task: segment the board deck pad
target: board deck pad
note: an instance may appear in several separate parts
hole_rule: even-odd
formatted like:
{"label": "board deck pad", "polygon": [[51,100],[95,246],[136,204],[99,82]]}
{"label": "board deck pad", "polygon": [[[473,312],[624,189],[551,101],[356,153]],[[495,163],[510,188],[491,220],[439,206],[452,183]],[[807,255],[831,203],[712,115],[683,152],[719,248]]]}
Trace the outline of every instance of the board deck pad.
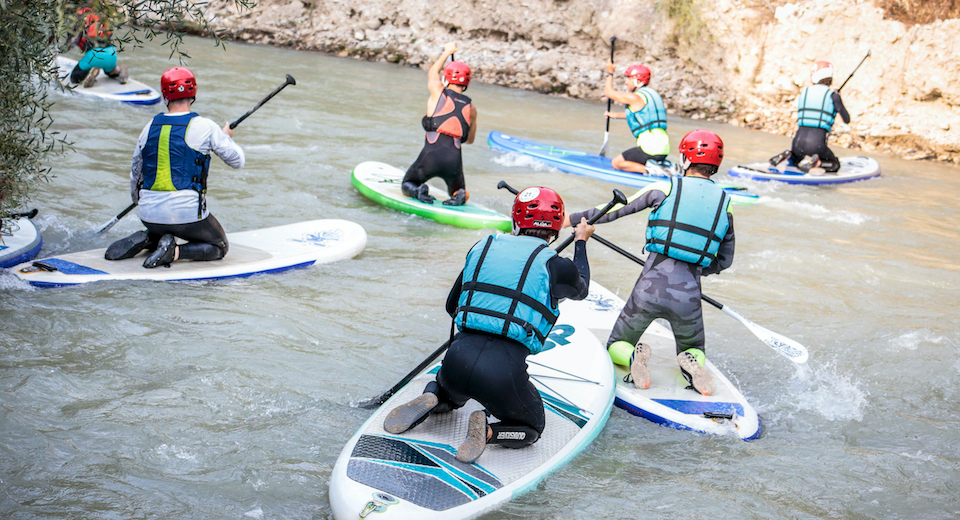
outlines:
{"label": "board deck pad", "polygon": [[[759,415],[742,394],[717,367],[707,360],[705,366],[713,375],[717,383],[717,393],[705,397],[689,387],[681,373],[676,356],[676,343],[671,331],[658,320],[652,323],[640,339],[652,347],[652,356],[648,363],[651,374],[651,383],[648,389],[639,389],[631,382],[624,381],[630,369],[614,364],[617,380],[615,405],[633,414],[671,428],[721,435],[735,435],[746,441],[758,438],[762,432]],[[624,304],[623,300],[598,283],[591,281],[589,297],[582,301],[567,300],[561,303],[561,313],[575,313],[604,345]],[[705,414],[720,416],[716,418],[706,418]]]}
{"label": "board deck pad", "polygon": [[[152,105],[160,102],[161,94],[157,90],[141,82],[131,78],[124,84],[108,76],[104,70],[98,76],[93,86],[88,88],[78,84],[71,92],[75,94],[98,97],[104,99],[123,102],[128,104],[143,105]],[[76,65],[78,61],[62,56],[57,56],[56,61],[58,68],[58,79],[64,87],[70,87],[70,74]]]}
{"label": "board deck pad", "polygon": [[[679,166],[669,160],[659,163],[652,161],[647,163],[648,174],[639,174],[617,170],[612,167],[612,159],[598,155],[556,146],[548,145],[527,140],[496,131],[491,131],[488,137],[488,146],[492,149],[507,153],[517,153],[532,157],[564,172],[591,177],[618,184],[639,188],[643,188],[655,182],[664,181],[670,176],[681,174]],[[742,187],[718,182],[717,185],[723,187],[733,202],[744,203],[755,203],[759,196]]]}
{"label": "board deck pad", "polygon": [[0,268],[9,268],[30,260],[37,256],[42,246],[42,236],[30,219],[26,218],[20,218],[6,222],[11,229],[0,236]]}
{"label": "board deck pad", "polygon": [[[247,276],[336,261],[356,256],[365,247],[366,235],[361,225],[348,221],[332,219],[310,221],[263,229],[228,234],[229,251],[223,260],[205,262],[183,261],[174,262],[169,268],[162,267],[147,269],[141,266],[148,253],[144,252],[128,260],[112,261],[104,259],[104,249],[65,254],[19,265],[13,273],[33,285],[44,286],[74,285],[109,280],[154,280],[167,281],[215,279]],[[37,263],[57,270],[51,271],[38,267]]]}
{"label": "board deck pad", "polygon": [[351,174],[351,182],[360,193],[377,203],[399,211],[413,214],[455,226],[477,229],[495,229],[506,232],[511,230],[512,222],[509,217],[484,206],[470,201],[460,206],[448,206],[441,203],[449,198],[449,194],[444,190],[428,183],[430,195],[436,198],[433,204],[427,204],[402,194],[401,187],[404,171],[384,163],[369,161],[358,165]]}
{"label": "board deck pad", "polygon": [[728,172],[730,176],[763,181],[776,181],[791,184],[820,185],[839,184],[867,180],[881,175],[881,167],[875,159],[863,156],[840,158],[840,170],[835,173],[813,174],[805,173],[792,164],[785,166],[783,172],[768,162],[761,162],[738,166],[730,169]]}
{"label": "board deck pad", "polygon": [[490,509],[531,488],[551,471],[560,467],[590,443],[600,433],[612,407],[614,386],[612,366],[604,349],[586,328],[562,316],[548,339],[558,346],[527,358],[530,377],[540,392],[545,407],[546,425],[542,437],[531,446],[513,450],[490,444],[474,464],[464,464],[455,459],[456,449],[466,436],[469,413],[483,408],[472,399],[462,408],[449,413],[432,415],[414,429],[399,435],[391,435],[382,429],[383,420],[391,409],[420,395],[427,383],[434,380],[440,365],[436,365],[407,385],[376,411],[347,444],[338,459],[330,482],[330,497],[335,519],[356,518],[369,508],[380,513],[375,517],[386,519],[468,518]]}

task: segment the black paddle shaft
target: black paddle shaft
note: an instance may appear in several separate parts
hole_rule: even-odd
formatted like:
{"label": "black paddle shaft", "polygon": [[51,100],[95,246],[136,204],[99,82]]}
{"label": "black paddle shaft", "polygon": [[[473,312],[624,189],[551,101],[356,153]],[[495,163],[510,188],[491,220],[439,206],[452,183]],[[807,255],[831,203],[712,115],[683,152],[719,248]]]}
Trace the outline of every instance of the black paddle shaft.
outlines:
{"label": "black paddle shaft", "polygon": [[872,54],[869,49],[867,53],[861,61],[844,82],[837,90],[838,94],[842,89],[853,76],[868,57]]}
{"label": "black paddle shaft", "polygon": [[16,219],[25,218],[32,219],[38,214],[39,210],[35,208],[28,212],[16,213],[12,213],[8,215],[1,217],[7,219]]}
{"label": "black paddle shaft", "polygon": [[[357,405],[361,408],[370,409],[378,407],[384,403],[398,391],[410,382],[421,372],[438,358],[449,346],[451,340],[448,340],[431,354],[395,385],[386,391],[376,397],[363,401]],[[587,223],[592,224],[606,213],[616,204],[627,204],[626,196],[619,190],[613,190],[614,198],[596,215]],[[574,235],[572,235],[557,248],[557,252],[561,251],[574,241]],[[498,184],[498,188],[507,188],[516,194],[516,191],[511,188],[503,181]]]}
{"label": "black paddle shaft", "polygon": [[[612,36],[610,39],[610,61],[613,62],[614,58],[614,50],[615,46],[616,36]],[[612,108],[612,99],[608,98],[607,111],[608,113]],[[606,131],[609,132],[610,123],[610,119],[609,115],[606,119]]]}
{"label": "black paddle shaft", "polygon": [[288,85],[296,85],[296,81],[291,75],[287,74],[284,83],[277,88],[258,103],[250,110],[229,125],[230,129],[234,129],[243,121],[282,90]]}

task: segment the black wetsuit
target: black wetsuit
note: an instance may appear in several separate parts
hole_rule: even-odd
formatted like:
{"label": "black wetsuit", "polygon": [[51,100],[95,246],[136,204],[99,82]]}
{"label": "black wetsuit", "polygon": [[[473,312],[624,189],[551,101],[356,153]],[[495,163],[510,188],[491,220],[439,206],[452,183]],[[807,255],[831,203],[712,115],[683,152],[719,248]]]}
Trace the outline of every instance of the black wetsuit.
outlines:
{"label": "black wetsuit", "polygon": [[[454,338],[445,356],[435,384],[428,385],[426,390],[437,395],[440,402],[431,413],[441,413],[462,407],[471,397],[483,405],[487,411],[501,422],[489,424],[495,433],[490,442],[514,449],[535,443],[545,427],[545,416],[542,400],[535,386],[529,379],[525,360],[530,351],[519,342],[499,335],[475,331],[463,330]],[[588,295],[590,275],[585,241],[576,241],[574,260],[556,256],[546,263],[550,274],[551,296],[555,301],[566,299],[582,300]],[[459,301],[463,277],[462,271],[447,297],[446,310],[451,317],[455,316]],[[509,435],[510,440],[498,440],[498,433],[502,432],[523,432],[522,440],[516,435]]]}
{"label": "black wetsuit", "polygon": [[188,241],[188,243],[179,245],[179,259],[184,260],[209,261],[222,259],[228,252],[229,246],[226,233],[213,214],[209,214],[205,219],[195,222],[183,224],[158,224],[141,221],[148,230],[150,249],[155,249],[160,238],[166,234],[171,234],[177,237]]}
{"label": "black wetsuit", "polygon": [[[791,159],[794,164],[798,164],[807,156],[817,155],[821,161],[820,166],[828,172],[838,172],[840,165],[839,160],[827,145],[827,138],[829,131],[816,127],[799,126],[792,142],[791,153]],[[845,123],[849,123],[851,119],[838,93],[834,91],[831,95],[831,99],[838,114]]]}
{"label": "black wetsuit", "polygon": [[446,88],[441,95],[433,115],[424,117],[423,124],[426,134],[424,145],[418,157],[405,173],[401,187],[404,196],[416,198],[419,187],[430,179],[436,177],[443,179],[451,196],[459,190],[465,188],[462,163],[461,140],[468,138],[470,130],[469,121],[472,100],[465,95]]}

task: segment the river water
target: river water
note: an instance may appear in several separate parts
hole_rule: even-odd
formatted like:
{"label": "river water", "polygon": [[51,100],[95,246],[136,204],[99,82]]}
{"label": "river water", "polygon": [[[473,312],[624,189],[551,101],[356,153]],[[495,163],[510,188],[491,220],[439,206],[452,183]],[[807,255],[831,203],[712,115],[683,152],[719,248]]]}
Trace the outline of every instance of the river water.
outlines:
{"label": "river water", "polygon": [[[321,218],[342,218],[361,223],[369,234],[366,250],[353,260],[279,274],[222,282],[178,283],[107,283],[76,288],[33,290],[9,274],[0,274],[0,518],[214,518],[329,518],[328,479],[341,448],[371,412],[350,405],[392,385],[446,338],[449,322],[441,306],[467,251],[485,232],[455,228],[377,206],[354,191],[348,178],[360,161],[379,160],[404,168],[416,157],[423,140],[419,122],[427,95],[423,71],[274,48],[231,43],[226,53],[204,40],[189,39],[190,65],[199,78],[198,112],[221,122],[238,117],[291,74],[298,80],[243,123],[235,135],[248,154],[246,168],[234,172],[215,159],[210,179],[211,209],[230,232]],[[704,282],[704,291],[759,324],[807,345],[811,360],[801,367],[776,354],[735,321],[705,306],[709,357],[736,383],[761,414],[765,435],[753,442],[665,429],[616,409],[598,440],[536,489],[484,518],[954,518],[960,514],[959,358],[960,172],[954,167],[882,157],[883,178],[825,189],[741,181],[763,196],[760,204],[736,207],[737,249],[733,268]],[[35,197],[47,255],[97,248],[140,228],[132,215],[102,237],[90,231],[128,205],[128,165],[139,131],[161,106],[139,109],[55,94],[55,129],[67,132],[75,148],[51,163],[56,175]],[[574,210],[608,201],[615,185],[553,171],[487,149],[485,139],[491,129],[593,152],[602,143],[602,106],[478,84],[469,89],[479,109],[478,143],[464,149],[465,172],[473,198],[506,213],[512,200],[496,183],[553,186]],[[789,138],[696,121],[670,119],[672,142],[696,126],[717,131],[727,143],[726,167],[771,156],[789,145]],[[640,268],[593,242],[589,248],[593,279],[626,297]],[[169,65],[167,50],[148,48],[122,54],[134,77],[153,84]],[[645,219],[640,215],[601,227],[605,237],[639,254]],[[632,141],[623,122],[613,124],[610,150],[627,149]]]}

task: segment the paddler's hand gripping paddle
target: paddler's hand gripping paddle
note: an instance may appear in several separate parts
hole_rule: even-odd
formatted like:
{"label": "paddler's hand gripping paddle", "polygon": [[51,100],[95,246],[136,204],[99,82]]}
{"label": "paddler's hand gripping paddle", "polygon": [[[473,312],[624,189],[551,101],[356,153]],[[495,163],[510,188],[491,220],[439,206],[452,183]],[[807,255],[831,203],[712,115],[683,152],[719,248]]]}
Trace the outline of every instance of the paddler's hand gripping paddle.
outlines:
{"label": "paddler's hand gripping paddle", "polygon": [[[808,351],[802,344],[766,329],[750,321],[728,306],[720,303],[705,295],[701,295],[702,300],[714,306],[729,316],[735,319],[744,325],[762,341],[780,354],[796,363],[805,363],[808,358]],[[592,238],[597,241],[642,266],[646,265],[644,261],[593,232]],[[498,184],[498,188],[505,188],[516,195],[517,191],[502,181]],[[603,211],[601,215],[610,209],[609,205]]]}
{"label": "paddler's hand gripping paddle", "polygon": [[[262,106],[288,85],[295,85],[296,81],[291,75],[287,74],[284,83],[277,88],[258,103],[250,110],[229,125],[230,129],[235,129],[238,125]],[[96,231],[98,234],[106,232],[137,206],[137,203],[133,203],[106,223],[99,227]]]}
{"label": "paddler's hand gripping paddle", "polygon": [[[398,391],[405,386],[440,356],[449,346],[450,342],[449,339],[423,361],[400,381],[390,389],[375,397],[359,402],[357,406],[361,408],[371,409],[378,407],[384,403]],[[625,196],[620,190],[613,189],[613,199],[592,218],[588,221],[588,225],[592,225],[617,204],[625,204],[628,202]],[[575,240],[575,235],[573,233],[556,248],[558,253],[570,245]],[[507,185],[502,180],[498,185],[498,189]]]}

